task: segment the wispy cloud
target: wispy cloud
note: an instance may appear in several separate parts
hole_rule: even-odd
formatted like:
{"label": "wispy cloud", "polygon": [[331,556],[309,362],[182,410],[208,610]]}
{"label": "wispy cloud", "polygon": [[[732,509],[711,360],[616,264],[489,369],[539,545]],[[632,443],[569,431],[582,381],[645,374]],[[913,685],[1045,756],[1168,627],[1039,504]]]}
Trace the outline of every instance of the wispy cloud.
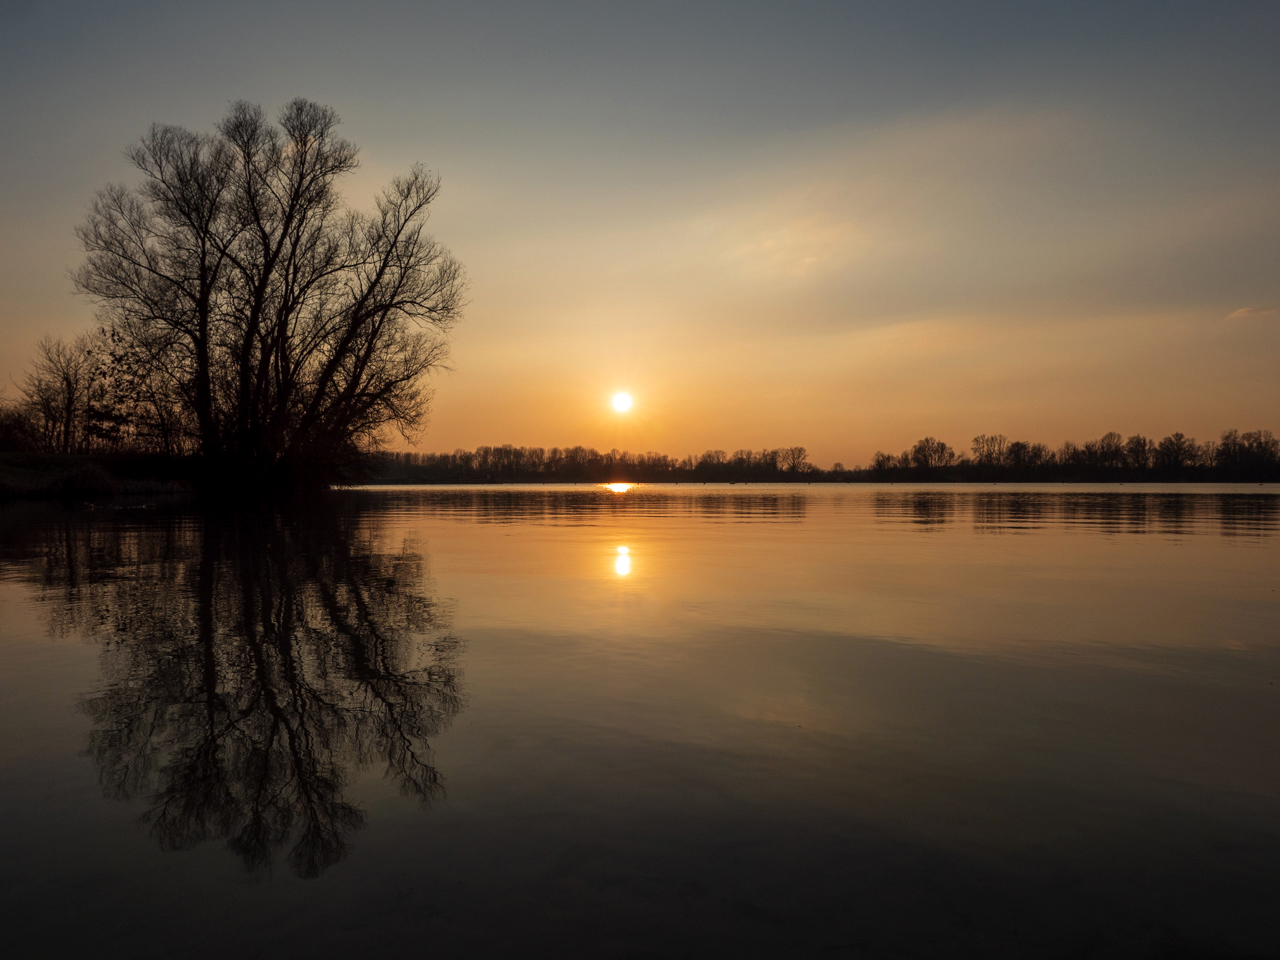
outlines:
{"label": "wispy cloud", "polygon": [[1247,306],[1235,310],[1225,316],[1223,320],[1230,321],[1269,318],[1277,316],[1280,311],[1273,307],[1263,307]]}

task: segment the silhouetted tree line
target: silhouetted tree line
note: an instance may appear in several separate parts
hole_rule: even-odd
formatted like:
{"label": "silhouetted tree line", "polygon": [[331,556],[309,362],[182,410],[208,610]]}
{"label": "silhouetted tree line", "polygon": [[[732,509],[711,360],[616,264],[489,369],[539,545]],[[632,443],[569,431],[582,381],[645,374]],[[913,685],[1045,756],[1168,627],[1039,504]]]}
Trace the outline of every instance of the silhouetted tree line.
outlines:
{"label": "silhouetted tree line", "polygon": [[1219,440],[1200,443],[1177,432],[1157,442],[1137,434],[1126,439],[1114,432],[1082,445],[1067,440],[1056,451],[1041,443],[1010,441],[1003,435],[981,435],[973,439],[970,456],[962,456],[943,441],[928,436],[897,456],[878,452],[869,466],[847,469],[839,462],[826,471],[810,463],[805,447],[734,451],[710,450],[699,456],[672,457],[657,453],[633,454],[615,449],[605,453],[589,447],[558,448],[487,446],[447,453],[387,453],[381,455],[375,478],[383,482],[817,482],[1004,481],[1043,482],[1157,480],[1244,482],[1280,480],[1280,442],[1266,429],[1244,433],[1228,429]]}
{"label": "silhouetted tree line", "polygon": [[384,453],[378,477],[385,481],[424,482],[601,482],[620,481],[643,482],[772,482],[813,479],[827,475],[809,462],[805,447],[754,450],[740,449],[731,455],[722,450],[709,450],[700,455],[677,458],[655,453],[634,454],[614,449],[606,453],[588,447],[552,448],[504,446],[481,446],[472,451],[459,449],[451,453]]}
{"label": "silhouetted tree line", "polygon": [[962,456],[944,442],[928,436],[897,456],[877,451],[864,479],[884,480],[1031,481],[1113,481],[1162,480],[1243,482],[1280,480],[1280,441],[1268,429],[1241,433],[1234,429],[1225,431],[1217,441],[1198,442],[1178,432],[1157,442],[1136,433],[1126,439],[1115,431],[1081,445],[1069,440],[1054,450],[1042,443],[1011,441],[1004,435],[979,435],[972,440],[972,456]]}
{"label": "silhouetted tree line", "polygon": [[68,341],[44,339],[17,398],[0,410],[0,447],[65,453],[128,452],[200,456],[206,474],[247,476],[253,479],[324,478],[397,432],[407,437],[424,422],[430,395],[423,378],[447,361],[446,333],[461,315],[464,284],[461,266],[423,229],[440,180],[419,166],[390,182],[369,215],[344,209],[337,182],[357,167],[357,148],[336,135],[337,115],[329,108],[299,98],[287,105],[274,125],[258,106],[238,102],[210,135],[157,124],[126,154],[142,178],[137,186],[112,185],[99,192],[78,234],[88,258],[75,276],[76,288],[98,304],[98,330]]}

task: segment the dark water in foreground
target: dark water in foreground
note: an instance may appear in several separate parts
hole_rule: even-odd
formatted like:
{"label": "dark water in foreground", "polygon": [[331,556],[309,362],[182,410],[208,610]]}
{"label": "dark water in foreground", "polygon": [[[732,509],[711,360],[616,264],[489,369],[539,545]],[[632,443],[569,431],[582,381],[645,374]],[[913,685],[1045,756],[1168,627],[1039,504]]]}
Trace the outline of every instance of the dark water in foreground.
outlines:
{"label": "dark water in foreground", "polygon": [[1271,487],[962,488],[700,486],[645,488],[442,488],[345,491],[288,515],[210,515],[183,509],[79,512],[31,505],[0,510],[0,928],[22,956],[166,957],[393,956],[773,957],[796,956],[1280,957],[1280,498]]}

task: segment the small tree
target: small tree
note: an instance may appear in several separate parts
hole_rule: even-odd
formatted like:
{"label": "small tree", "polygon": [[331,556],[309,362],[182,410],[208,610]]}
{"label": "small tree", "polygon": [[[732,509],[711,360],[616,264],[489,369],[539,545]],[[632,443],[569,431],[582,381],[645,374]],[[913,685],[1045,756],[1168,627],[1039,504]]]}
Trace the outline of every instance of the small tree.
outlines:
{"label": "small tree", "polygon": [[1005,458],[1006,465],[1014,469],[1023,470],[1040,468],[1052,461],[1052,453],[1044,444],[1025,441],[1014,441],[1009,444]]}
{"label": "small tree", "polygon": [[1150,468],[1154,454],[1155,446],[1152,441],[1138,433],[1129,437],[1124,446],[1124,458],[1126,465],[1133,469],[1146,470]]}
{"label": "small tree", "polygon": [[1096,469],[1105,469],[1122,467],[1125,463],[1125,446],[1122,435],[1112,430],[1097,440],[1089,441],[1084,445],[1084,456],[1089,467]]}
{"label": "small tree", "polygon": [[697,465],[697,469],[705,471],[718,471],[724,468],[728,461],[728,454],[723,450],[715,449],[717,450],[707,450],[698,458]]}
{"label": "small tree", "polygon": [[972,444],[975,462],[984,466],[1005,466],[1009,443],[1006,436],[1002,434],[989,436],[984,434],[974,438]]}
{"label": "small tree", "polygon": [[1263,468],[1274,468],[1280,464],[1280,439],[1276,438],[1270,430],[1259,430],[1245,433],[1240,438],[1247,452],[1249,462],[1251,466]]}
{"label": "small tree", "polygon": [[807,461],[807,449],[801,445],[781,449],[779,460],[780,465],[789,473],[797,473],[806,472],[810,466]]}
{"label": "small tree", "polygon": [[926,437],[917,442],[910,452],[910,464],[921,469],[929,469],[952,466],[957,462],[957,454],[944,442],[932,437]]}
{"label": "small tree", "polygon": [[56,453],[77,453],[85,451],[91,442],[90,409],[95,387],[96,373],[93,353],[88,336],[82,335],[69,342],[45,336],[37,344],[35,361],[25,375],[21,388],[24,409],[36,433],[37,444],[46,451]]}
{"label": "small tree", "polygon": [[1198,448],[1194,439],[1185,437],[1182,433],[1176,432],[1160,441],[1155,450],[1154,458],[1156,466],[1165,470],[1176,471],[1195,462]]}
{"label": "small tree", "polygon": [[896,465],[896,458],[892,455],[878,450],[874,455],[871,461],[871,470],[882,473],[894,468]]}

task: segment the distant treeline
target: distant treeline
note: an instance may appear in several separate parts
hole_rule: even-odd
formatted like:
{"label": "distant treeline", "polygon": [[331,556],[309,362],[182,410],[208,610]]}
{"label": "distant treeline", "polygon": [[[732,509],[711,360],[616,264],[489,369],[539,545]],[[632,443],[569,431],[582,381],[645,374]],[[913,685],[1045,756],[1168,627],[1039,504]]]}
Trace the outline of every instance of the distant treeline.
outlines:
{"label": "distant treeline", "polygon": [[839,462],[826,471],[810,463],[805,447],[734,451],[709,450],[698,456],[673,457],[656,453],[633,454],[615,449],[606,453],[587,447],[558,448],[487,446],[447,453],[381,453],[374,477],[383,482],[882,482],[1026,482],[1205,481],[1238,482],[1280,481],[1280,442],[1268,429],[1241,433],[1234,429],[1224,432],[1219,440],[1200,443],[1177,432],[1157,442],[1137,434],[1126,439],[1114,431],[1082,445],[1068,440],[1055,450],[1041,443],[1008,440],[1004,435],[981,435],[973,439],[970,456],[961,455],[943,441],[927,436],[899,455],[878,452],[869,466],[847,468]]}
{"label": "distant treeline", "polygon": [[823,479],[829,475],[809,462],[805,447],[737,451],[731,455],[721,450],[708,450],[700,456],[679,458],[656,453],[633,454],[615,449],[606,453],[588,447],[552,448],[503,446],[481,446],[472,451],[459,449],[451,453],[384,453],[376,476],[386,482],[464,482],[487,481],[524,482],[611,482],[747,481],[764,482]]}
{"label": "distant treeline", "polygon": [[928,436],[897,456],[877,451],[864,479],[884,480],[1025,481],[1034,482],[1200,481],[1243,482],[1280,480],[1280,442],[1268,429],[1241,433],[1233,429],[1223,432],[1220,439],[1200,443],[1178,431],[1157,442],[1138,434],[1125,438],[1115,431],[1081,445],[1068,440],[1055,450],[1041,443],[1009,440],[1005,435],[980,435],[972,440],[970,457],[959,454],[946,443]]}

